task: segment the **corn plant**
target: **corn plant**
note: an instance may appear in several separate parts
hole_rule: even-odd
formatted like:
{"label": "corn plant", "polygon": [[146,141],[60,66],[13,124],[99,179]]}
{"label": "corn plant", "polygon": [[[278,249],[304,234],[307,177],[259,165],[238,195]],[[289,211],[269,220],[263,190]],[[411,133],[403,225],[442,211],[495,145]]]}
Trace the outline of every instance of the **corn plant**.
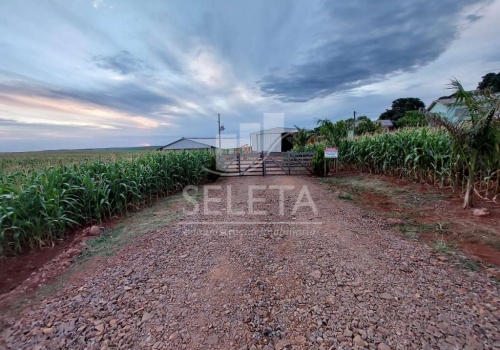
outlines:
{"label": "corn plant", "polygon": [[[393,133],[387,133],[342,140],[339,146],[339,167],[348,170],[355,170],[377,174],[384,174],[419,182],[427,183],[442,187],[449,186],[456,190],[466,188],[468,177],[467,165],[462,155],[455,150],[451,135],[445,130],[437,128],[425,127],[421,128],[401,129]],[[476,174],[470,177],[488,198],[494,198],[499,193],[500,163],[500,158],[497,153],[492,151],[479,158],[477,165]],[[308,151],[312,150],[325,145],[312,145]],[[498,130],[498,125],[494,127]]]}
{"label": "corn plant", "polygon": [[438,114],[428,114],[429,119],[437,125],[445,128],[450,135],[455,152],[462,157],[462,160],[467,169],[467,182],[463,208],[473,207],[474,190],[479,163],[481,159],[486,157],[489,160],[494,153],[498,158],[498,139],[493,125],[494,119],[499,117],[500,103],[500,99],[495,95],[486,90],[484,91],[475,91],[471,92],[464,89],[459,81],[455,79],[451,81],[450,87],[454,90],[455,102],[452,107],[465,107],[462,114],[454,119],[447,118]]}
{"label": "corn plant", "polygon": [[209,168],[213,161],[213,155],[207,152],[154,152],[116,160],[92,160],[77,164],[64,164],[54,167],[50,166],[42,169],[31,168],[27,171],[22,170],[0,175],[0,256],[22,251],[27,248],[39,246],[62,239],[70,229],[100,222],[148,204],[161,197],[170,195],[189,184],[197,184],[206,180],[208,174],[204,169]]}

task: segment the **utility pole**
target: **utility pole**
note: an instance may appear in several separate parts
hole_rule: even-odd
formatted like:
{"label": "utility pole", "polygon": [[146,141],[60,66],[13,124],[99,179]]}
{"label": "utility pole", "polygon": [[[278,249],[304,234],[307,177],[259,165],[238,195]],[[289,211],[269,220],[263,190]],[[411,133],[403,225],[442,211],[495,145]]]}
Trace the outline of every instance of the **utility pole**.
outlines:
{"label": "utility pole", "polygon": [[353,114],[353,122],[352,137],[354,138],[355,131],[356,125],[356,111],[354,111]]}
{"label": "utility pole", "polygon": [[220,117],[220,113],[218,113],[218,127],[219,143],[219,153],[221,150],[221,132]]}

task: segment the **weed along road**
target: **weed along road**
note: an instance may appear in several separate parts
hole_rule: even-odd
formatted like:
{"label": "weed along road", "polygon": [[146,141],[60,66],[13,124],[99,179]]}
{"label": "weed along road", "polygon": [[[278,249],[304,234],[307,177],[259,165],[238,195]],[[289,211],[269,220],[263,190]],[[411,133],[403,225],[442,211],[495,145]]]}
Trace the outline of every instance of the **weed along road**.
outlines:
{"label": "weed along road", "polygon": [[115,255],[90,265],[75,279],[69,278],[61,288],[42,298],[6,321],[0,344],[5,349],[289,349],[500,349],[500,302],[498,283],[479,273],[458,268],[424,244],[400,238],[385,222],[365,214],[353,204],[338,197],[312,178],[289,176],[223,178],[203,188],[188,187],[183,204],[185,212],[182,218],[150,233],[139,236]]}

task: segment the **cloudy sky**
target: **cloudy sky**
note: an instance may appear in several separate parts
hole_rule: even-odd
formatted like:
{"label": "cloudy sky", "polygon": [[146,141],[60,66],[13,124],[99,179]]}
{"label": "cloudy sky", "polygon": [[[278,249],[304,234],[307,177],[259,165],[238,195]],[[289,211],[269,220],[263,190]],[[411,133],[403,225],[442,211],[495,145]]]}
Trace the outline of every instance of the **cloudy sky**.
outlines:
{"label": "cloudy sky", "polygon": [[238,135],[241,123],[261,123],[264,113],[284,113],[286,126],[314,127],[316,118],[344,119],[352,116],[352,110],[375,119],[398,97],[419,97],[428,105],[437,97],[447,94],[446,83],[455,76],[468,88],[474,88],[483,75],[491,71],[500,71],[500,0],[349,0],[240,1],[226,0],[173,1],[132,0],[1,0],[0,8],[0,152],[67,148],[130,147],[145,145],[163,145],[181,136],[214,137],[217,131],[217,113],[221,113],[226,136]]}

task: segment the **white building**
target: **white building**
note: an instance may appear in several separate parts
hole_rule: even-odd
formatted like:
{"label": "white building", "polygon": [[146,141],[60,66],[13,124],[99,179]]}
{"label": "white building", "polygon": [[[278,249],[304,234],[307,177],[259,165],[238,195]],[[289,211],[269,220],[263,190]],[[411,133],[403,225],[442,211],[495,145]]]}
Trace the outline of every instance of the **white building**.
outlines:
{"label": "white building", "polygon": [[435,114],[439,114],[445,117],[450,120],[455,120],[459,117],[463,116],[466,112],[466,108],[461,106],[455,106],[456,100],[455,98],[442,98],[444,99],[439,99],[432,102],[431,104],[427,109],[428,112]]}
{"label": "white building", "polygon": [[[158,149],[163,151],[172,150],[199,150],[214,151],[219,148],[219,138],[186,138],[182,137],[181,139],[177,140],[166,145]],[[221,150],[232,150],[238,147],[238,139],[232,138],[221,138],[220,140]]]}
{"label": "white building", "polygon": [[250,146],[253,152],[285,152],[290,151],[293,147],[293,134],[297,132],[296,128],[275,127],[270,129],[260,131],[252,133],[250,133]]}

